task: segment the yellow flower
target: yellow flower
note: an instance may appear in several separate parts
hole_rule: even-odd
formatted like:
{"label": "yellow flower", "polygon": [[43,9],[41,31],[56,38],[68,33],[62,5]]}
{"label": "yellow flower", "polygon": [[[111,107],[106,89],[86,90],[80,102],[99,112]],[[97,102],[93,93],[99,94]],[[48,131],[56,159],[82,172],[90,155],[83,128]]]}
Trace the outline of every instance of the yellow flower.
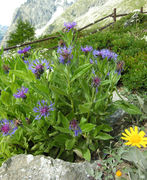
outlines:
{"label": "yellow flower", "polygon": [[127,145],[136,146],[139,148],[141,148],[141,144],[144,148],[145,147],[147,146],[147,137],[143,137],[145,136],[145,132],[143,131],[138,132],[138,128],[136,125],[134,131],[132,127],[130,127],[130,131],[129,132],[126,128],[125,130],[126,134],[124,133],[121,134],[125,137],[122,137],[120,138],[129,142],[124,143]]}
{"label": "yellow flower", "polygon": [[118,177],[122,176],[122,172],[119,170],[116,171],[116,176]]}

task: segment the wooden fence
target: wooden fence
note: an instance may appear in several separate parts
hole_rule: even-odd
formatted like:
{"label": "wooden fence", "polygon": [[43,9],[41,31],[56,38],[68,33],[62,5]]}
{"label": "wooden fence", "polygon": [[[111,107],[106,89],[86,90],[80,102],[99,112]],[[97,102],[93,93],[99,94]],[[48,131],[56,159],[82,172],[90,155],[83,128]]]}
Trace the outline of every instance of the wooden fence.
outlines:
{"label": "wooden fence", "polygon": [[[114,18],[113,19],[113,22],[110,23],[101,28],[96,30],[92,32],[92,34],[107,28],[108,27],[112,25],[116,22],[117,17],[120,17],[125,16],[130,14],[131,13],[118,14],[117,16],[116,9],[117,8],[114,8],[113,13],[109,15],[95,21],[94,22],[87,25],[77,30],[79,32],[99,22],[110,17]],[[24,43],[20,45],[13,46],[6,48],[4,48],[4,51],[10,50],[16,48],[26,46],[32,44],[38,43],[39,42],[46,41],[51,39],[60,38],[60,36],[51,36],[53,37],[42,38],[44,39],[37,40],[30,42]],[[143,7],[140,8],[140,13],[147,13],[147,12],[143,12]],[[49,48],[47,49],[54,49],[58,47],[56,45],[55,47]]]}

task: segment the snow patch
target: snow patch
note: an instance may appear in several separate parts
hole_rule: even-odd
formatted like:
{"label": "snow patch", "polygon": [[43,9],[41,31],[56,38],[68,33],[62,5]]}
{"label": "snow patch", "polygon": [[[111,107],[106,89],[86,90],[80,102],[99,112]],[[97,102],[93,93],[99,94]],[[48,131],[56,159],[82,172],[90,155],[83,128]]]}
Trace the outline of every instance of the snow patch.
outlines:
{"label": "snow patch", "polygon": [[64,8],[60,6],[58,7],[57,8],[57,9],[53,15],[52,16],[52,17],[45,26],[41,28],[36,30],[35,33],[36,33],[36,37],[38,37],[44,32],[47,27],[53,23],[55,19],[61,15],[64,11]]}

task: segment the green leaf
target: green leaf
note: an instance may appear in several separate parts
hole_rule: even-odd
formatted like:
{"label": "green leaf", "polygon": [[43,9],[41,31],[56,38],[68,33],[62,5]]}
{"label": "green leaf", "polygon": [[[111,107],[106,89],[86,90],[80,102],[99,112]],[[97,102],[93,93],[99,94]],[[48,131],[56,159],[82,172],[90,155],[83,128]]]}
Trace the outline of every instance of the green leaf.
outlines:
{"label": "green leaf", "polygon": [[82,117],[80,121],[80,125],[79,123],[80,126],[85,123],[86,123],[87,119],[83,117]]}
{"label": "green leaf", "polygon": [[64,146],[67,139],[69,139],[69,135],[64,134],[60,134],[58,135],[54,138],[55,144],[56,142],[56,146]]}
{"label": "green leaf", "polygon": [[103,86],[111,83],[111,81],[110,80],[106,80],[101,82],[101,86]]}
{"label": "green leaf", "polygon": [[71,132],[69,129],[68,127],[68,129],[66,128],[61,127],[57,126],[52,126],[57,130],[58,130],[63,133],[67,133],[70,134]]}
{"label": "green leaf", "polygon": [[74,149],[73,152],[75,152],[77,155],[78,156],[81,158],[83,158],[83,156],[82,151],[78,148]]}
{"label": "green leaf", "polygon": [[75,138],[71,139],[67,139],[65,143],[65,146],[67,150],[71,150],[75,144],[76,140]]}
{"label": "green leaf", "polygon": [[91,159],[91,154],[89,149],[88,148],[84,150],[83,149],[82,154],[85,160],[90,161]]}
{"label": "green leaf", "polygon": [[96,125],[89,123],[85,123],[87,124],[82,124],[80,127],[83,133],[88,132],[89,132],[94,129]]}
{"label": "green leaf", "polygon": [[45,87],[45,85],[37,83],[38,84],[32,83],[30,83],[30,85],[34,91],[41,95],[47,99],[49,99],[49,89],[48,91],[47,87]]}
{"label": "green leaf", "polygon": [[67,93],[64,91],[66,90],[64,90],[52,85],[50,85],[49,88],[54,92],[59,95],[62,95],[67,96]]}
{"label": "green leaf", "polygon": [[81,113],[88,113],[90,111],[92,104],[90,103],[86,103],[82,105],[79,105],[79,109]]}
{"label": "green leaf", "polygon": [[58,122],[61,122],[64,128],[68,128],[69,130],[69,122],[67,118],[60,112],[58,112]]}
{"label": "green leaf", "polygon": [[8,92],[4,91],[2,91],[1,94],[1,100],[4,104],[8,106],[8,104],[9,106],[12,98],[10,97],[12,97]]}
{"label": "green leaf", "polygon": [[113,130],[112,127],[111,127],[108,125],[104,124],[102,130],[106,132],[109,132]]}
{"label": "green leaf", "polygon": [[139,108],[134,105],[124,101],[119,100],[115,102],[114,101],[114,105],[118,108],[121,108],[122,109],[126,112],[130,114],[142,114],[140,110],[138,109]]}
{"label": "green leaf", "polygon": [[114,138],[110,135],[106,133],[100,132],[98,136],[95,137],[95,139],[103,140],[107,140],[112,139]]}
{"label": "green leaf", "polygon": [[103,125],[98,125],[100,126],[96,126],[96,128],[95,128],[93,136],[95,137],[103,128]]}
{"label": "green leaf", "polygon": [[25,72],[21,70],[10,70],[9,75],[13,74],[22,79],[28,82],[36,81],[35,75],[30,71],[26,72]]}
{"label": "green leaf", "polygon": [[76,79],[80,77],[85,74],[88,70],[89,69],[94,65],[91,64],[85,64],[81,66],[75,71],[75,72],[72,79],[71,78],[71,82],[72,82]]}

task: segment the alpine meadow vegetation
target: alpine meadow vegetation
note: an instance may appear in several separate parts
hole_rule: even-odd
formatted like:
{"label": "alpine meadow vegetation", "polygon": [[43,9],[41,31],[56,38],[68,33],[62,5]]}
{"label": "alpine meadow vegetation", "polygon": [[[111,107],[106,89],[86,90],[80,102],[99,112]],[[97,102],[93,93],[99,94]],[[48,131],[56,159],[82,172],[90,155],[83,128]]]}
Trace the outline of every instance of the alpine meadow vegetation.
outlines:
{"label": "alpine meadow vegetation", "polygon": [[[79,34],[76,28],[76,22],[64,23],[65,29],[57,33],[60,35],[60,44],[58,39],[53,40],[49,43],[29,46],[19,49],[12,54],[6,53],[1,48],[0,57],[0,165],[9,158],[18,154],[44,155],[62,159],[70,162],[99,160],[97,170],[87,169],[89,176],[95,180],[100,179],[125,179],[127,175],[133,180],[133,178],[139,179],[140,177],[147,178],[147,152],[144,150],[147,146],[147,141],[145,125],[146,113],[145,109],[146,103],[146,94],[143,92],[146,87],[146,76],[145,72],[146,67],[145,60],[146,53],[145,40],[140,40],[144,21],[146,17],[141,15],[141,20],[139,23],[126,28],[121,27],[118,33],[118,29],[129,17],[123,18],[112,27],[107,30],[93,34],[89,34],[85,37],[84,32]],[[109,122],[110,116],[119,109],[126,111],[126,116],[119,122],[113,124]],[[58,44],[58,48],[53,50],[44,49],[46,44],[48,48]],[[119,96],[120,100],[113,101],[113,97],[114,91]],[[137,94],[133,95],[134,90],[138,90]],[[126,167],[121,164],[129,162]],[[127,89],[124,96],[122,95],[126,88]],[[140,65],[144,71],[141,73]],[[129,101],[124,100],[125,95]],[[12,41],[8,45],[14,45]],[[121,88],[124,89],[121,95]],[[33,37],[33,28],[32,35],[28,37]],[[21,42],[15,41],[16,44]],[[137,72],[133,70],[137,68]],[[128,142],[123,143],[123,140]],[[15,37],[11,39],[15,40]]]}

